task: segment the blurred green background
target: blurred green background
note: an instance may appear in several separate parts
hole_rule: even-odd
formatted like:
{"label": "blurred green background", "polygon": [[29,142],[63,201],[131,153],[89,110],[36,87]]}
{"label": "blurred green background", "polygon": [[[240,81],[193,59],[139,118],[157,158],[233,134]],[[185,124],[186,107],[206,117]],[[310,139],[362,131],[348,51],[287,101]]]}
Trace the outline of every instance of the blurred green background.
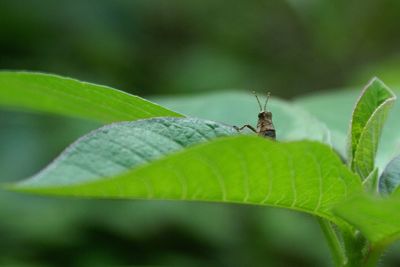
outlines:
{"label": "blurred green background", "polygon": [[[317,91],[326,91],[332,88],[359,87],[376,75],[393,87],[400,85],[400,2],[396,0],[305,0],[239,1],[127,0],[99,1],[79,0],[62,1],[0,0],[0,69],[33,70],[59,74],[110,86],[143,96],[187,94],[227,89],[271,91],[273,95],[288,99]],[[19,266],[91,266],[136,265],[233,266],[329,266],[329,253],[317,224],[310,216],[278,209],[212,204],[126,201],[98,201],[46,198],[0,192],[0,265]],[[99,126],[89,122],[52,116],[0,110],[0,181],[13,181],[25,178],[37,172],[79,136]],[[384,266],[400,266],[396,245],[386,257]]]}

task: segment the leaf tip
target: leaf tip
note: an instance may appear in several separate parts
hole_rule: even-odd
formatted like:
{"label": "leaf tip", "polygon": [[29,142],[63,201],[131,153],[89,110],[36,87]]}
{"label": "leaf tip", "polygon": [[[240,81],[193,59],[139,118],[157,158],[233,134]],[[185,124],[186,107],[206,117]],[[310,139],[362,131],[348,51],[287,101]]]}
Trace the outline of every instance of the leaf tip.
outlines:
{"label": "leaf tip", "polygon": [[393,100],[395,100],[397,97],[395,93],[391,90],[389,86],[388,86],[380,79],[376,76],[374,76],[370,81],[367,86],[368,87],[372,85],[380,86],[381,87],[387,91],[391,96],[390,98]]}

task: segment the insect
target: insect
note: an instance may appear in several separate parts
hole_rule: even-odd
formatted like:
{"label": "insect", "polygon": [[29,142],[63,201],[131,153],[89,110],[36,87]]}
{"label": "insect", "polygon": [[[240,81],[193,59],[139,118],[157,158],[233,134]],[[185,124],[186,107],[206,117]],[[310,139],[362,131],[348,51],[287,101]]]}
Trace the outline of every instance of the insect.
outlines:
{"label": "insect", "polygon": [[267,96],[263,109],[262,107],[259,99],[256,93],[253,90],[253,94],[254,94],[256,98],[260,108],[260,113],[259,111],[258,118],[257,129],[256,129],[252,126],[247,124],[239,128],[240,127],[234,126],[234,127],[237,131],[241,131],[245,128],[247,128],[258,134],[260,136],[270,138],[275,140],[276,138],[276,133],[272,120],[272,114],[271,112],[266,110],[266,108],[270,95],[268,91]]}

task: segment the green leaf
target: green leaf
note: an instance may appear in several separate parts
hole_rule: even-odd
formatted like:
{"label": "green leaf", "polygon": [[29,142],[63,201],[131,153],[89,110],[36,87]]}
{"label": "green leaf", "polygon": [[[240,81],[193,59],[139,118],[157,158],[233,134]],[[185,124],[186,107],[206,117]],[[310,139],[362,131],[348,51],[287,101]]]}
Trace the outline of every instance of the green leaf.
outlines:
{"label": "green leaf", "polygon": [[[295,100],[295,103],[299,105],[318,119],[326,124],[332,135],[332,144],[337,151],[346,159],[346,141],[348,133],[348,128],[351,117],[352,110],[360,92],[358,90],[348,89],[346,90],[333,90],[329,92],[315,94],[299,98]],[[400,135],[398,134],[400,127],[400,120],[398,119],[400,112],[400,104],[397,100],[394,104],[393,109],[388,116],[387,123],[385,123],[378,149],[376,161],[376,166],[383,170],[391,159],[400,152],[400,148],[398,144],[400,143]]]}
{"label": "green leaf", "polygon": [[0,74],[0,106],[38,112],[44,112],[88,119],[104,123],[133,120],[154,117],[169,116],[180,117],[181,115],[139,97],[128,94],[108,87],[80,81],[59,76],[39,73],[21,72],[10,72],[2,71]]}
{"label": "green leaf", "polygon": [[371,194],[372,195],[379,195],[379,173],[378,168],[375,168],[362,183],[365,190]]}
{"label": "green leaf", "polygon": [[359,90],[333,90],[325,93],[318,93],[296,99],[295,99],[294,103],[300,106],[326,125],[331,133],[332,143],[333,146],[345,159],[346,155],[346,141],[349,123],[351,116],[353,106],[356,101],[359,94]]}
{"label": "green leaf", "polygon": [[[203,201],[264,205],[287,208],[306,212],[329,219],[337,223],[341,223],[331,212],[332,206],[361,191],[361,184],[359,178],[348,170],[341,162],[338,156],[328,147],[319,143],[308,141],[303,141],[288,143],[279,143],[255,136],[241,136],[221,138],[216,140],[185,149],[117,176],[105,178],[100,176],[95,180],[74,185],[75,174],[71,173],[52,175],[47,177],[41,176],[13,186],[9,189],[27,192],[52,195],[106,198],[147,199]],[[67,185],[69,180],[72,185]]]}
{"label": "green leaf", "polygon": [[337,206],[334,210],[335,214],[336,214],[357,228],[372,242],[373,246],[384,246],[400,238],[400,215],[399,211],[400,205],[400,194],[398,194],[389,198],[374,198],[370,196],[360,196],[345,202]]}
{"label": "green leaf", "polygon": [[388,195],[395,191],[399,186],[400,184],[400,155],[399,155],[393,159],[386,167],[381,176],[379,180],[379,189],[380,193],[384,195]]}
{"label": "green leaf", "polygon": [[[348,89],[346,90],[332,90],[331,92],[315,94],[309,96],[298,98],[294,102],[309,112],[318,119],[326,124],[332,135],[332,143],[335,149],[340,152],[342,156],[347,157],[349,156],[345,154],[350,150],[346,150],[346,141],[348,133],[348,126],[351,119],[351,115],[354,104],[357,100],[360,91],[352,89]],[[398,119],[398,115],[400,112],[400,105],[396,103],[393,110],[389,115],[388,120],[384,127],[376,161],[376,165],[381,168],[382,168],[389,162],[393,155],[398,153],[399,148],[396,144],[400,141],[400,137],[397,133],[400,126],[400,122]]]}
{"label": "green leaf", "polygon": [[393,92],[377,78],[374,78],[364,89],[354,109],[350,126],[350,135],[348,151],[348,161],[352,169],[358,173],[364,179],[372,172],[375,166],[374,162],[382,129],[389,110],[396,98]]}
{"label": "green leaf", "polygon": [[[245,124],[250,124],[256,127],[259,110],[257,102],[253,94],[239,91],[226,91],[208,94],[182,97],[161,97],[155,98],[156,102],[164,106],[182,113],[188,116],[195,117],[204,118],[227,123],[231,125],[241,126]],[[306,111],[290,102],[279,99],[272,96],[268,103],[267,107],[273,114],[273,120],[277,135],[277,140],[300,140],[304,139],[320,141],[331,145],[330,133],[326,126]]]}
{"label": "green leaf", "polygon": [[237,134],[236,130],[232,127],[210,121],[191,118],[153,118],[139,121],[115,123],[96,130],[81,138],[64,151],[55,161],[42,171],[24,183],[26,185],[32,184],[36,186],[66,185],[85,182],[119,174],[145,163],[151,162],[172,152],[180,150],[188,146],[213,139],[217,137]]}

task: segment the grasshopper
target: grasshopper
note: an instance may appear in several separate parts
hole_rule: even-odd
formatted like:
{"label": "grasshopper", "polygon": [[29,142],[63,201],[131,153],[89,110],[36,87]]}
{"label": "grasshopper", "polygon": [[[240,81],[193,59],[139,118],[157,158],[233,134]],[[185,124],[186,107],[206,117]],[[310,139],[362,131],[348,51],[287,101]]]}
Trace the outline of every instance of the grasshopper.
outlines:
{"label": "grasshopper", "polygon": [[273,139],[275,140],[276,138],[276,133],[272,120],[272,114],[271,112],[266,110],[266,108],[270,95],[268,91],[267,96],[263,109],[262,107],[259,99],[256,93],[253,90],[253,93],[255,96],[259,105],[260,109],[258,116],[257,129],[252,126],[247,124],[239,128],[240,127],[234,126],[234,127],[237,131],[241,131],[245,128],[247,128],[251,130],[260,136]]}

